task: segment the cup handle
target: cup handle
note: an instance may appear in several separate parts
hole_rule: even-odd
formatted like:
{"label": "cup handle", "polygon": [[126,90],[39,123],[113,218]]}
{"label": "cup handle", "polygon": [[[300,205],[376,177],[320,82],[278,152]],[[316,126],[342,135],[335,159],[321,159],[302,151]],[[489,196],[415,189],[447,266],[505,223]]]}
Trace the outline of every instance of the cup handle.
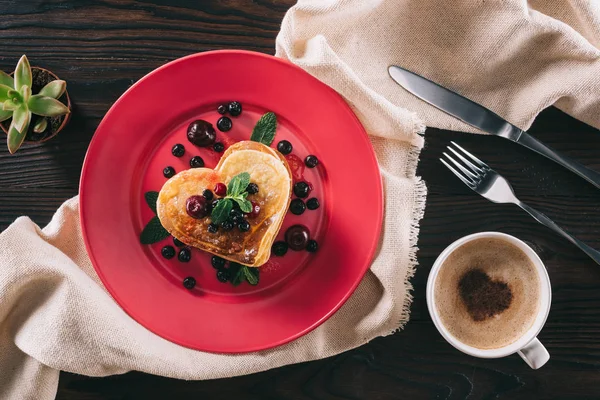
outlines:
{"label": "cup handle", "polygon": [[551,358],[547,350],[537,338],[535,338],[524,347],[517,352],[525,362],[533,369],[538,369],[544,365]]}

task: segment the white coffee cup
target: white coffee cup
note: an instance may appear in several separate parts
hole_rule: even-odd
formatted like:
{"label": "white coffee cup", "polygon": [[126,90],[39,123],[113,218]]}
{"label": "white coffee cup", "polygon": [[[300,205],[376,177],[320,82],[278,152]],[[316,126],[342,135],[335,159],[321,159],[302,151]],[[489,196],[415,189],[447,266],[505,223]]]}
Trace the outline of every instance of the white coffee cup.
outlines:
{"label": "white coffee cup", "polygon": [[[537,369],[543,366],[550,358],[548,351],[536,337],[543,327],[549,313],[551,302],[551,287],[549,277],[545,267],[538,255],[526,244],[520,240],[510,235],[498,232],[482,232],[469,235],[457,240],[450,245],[438,256],[429,274],[426,293],[428,309],[435,326],[444,338],[453,346],[464,353],[481,358],[499,358],[518,353],[531,368]],[[459,247],[469,242],[481,238],[494,238],[503,240],[516,246],[524,252],[534,265],[538,275],[540,284],[539,297],[540,304],[538,310],[539,310],[532,325],[519,339],[504,347],[492,349],[479,349],[463,343],[454,337],[443,324],[435,305],[435,283],[442,265],[450,254]]]}

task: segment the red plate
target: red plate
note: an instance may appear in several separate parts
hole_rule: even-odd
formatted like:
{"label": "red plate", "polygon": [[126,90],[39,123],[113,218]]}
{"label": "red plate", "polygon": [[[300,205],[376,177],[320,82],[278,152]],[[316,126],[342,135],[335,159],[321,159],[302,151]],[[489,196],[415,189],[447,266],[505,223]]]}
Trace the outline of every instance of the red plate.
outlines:
{"label": "red plate", "polygon": [[[383,205],[381,180],[374,152],[363,128],[351,110],[337,93],[296,66],[271,56],[246,51],[216,51],[189,56],[170,63],[152,72],[131,87],[111,108],[96,131],[85,160],[81,179],[80,206],[83,236],[94,267],[109,292],[126,312],[149,330],[177,344],[204,351],[232,353],[261,350],[286,343],[312,330],[334,313],[352,293],[368,268],[377,246],[382,221]],[[170,238],[151,246],[140,245],[140,232],[153,214],[143,199],[145,191],[158,191],[166,180],[162,175],[163,168],[169,165],[180,171],[189,167],[189,159],[197,154],[203,157],[208,167],[214,167],[220,157],[211,149],[197,148],[185,139],[187,124],[196,119],[205,119],[215,125],[218,118],[217,105],[230,100],[241,101],[244,110],[241,116],[233,119],[233,129],[226,133],[218,132],[217,140],[228,142],[248,140],[253,126],[265,111],[274,111],[278,119],[278,130],[274,144],[286,138],[294,145],[294,154],[302,158],[314,153],[322,163],[317,168],[304,170],[304,178],[315,186],[311,195],[319,198],[322,207],[315,211],[308,210],[301,216],[288,214],[278,238],[282,238],[287,226],[304,223],[321,246],[316,254],[289,251],[284,257],[273,257],[261,270],[260,282],[256,287],[245,283],[237,287],[218,282],[207,254],[194,249],[191,263],[162,259],[160,249],[171,242]],[[187,152],[180,160],[171,155],[171,146],[183,143]],[[194,276],[199,284],[192,290],[184,289],[181,281],[188,276]]]}

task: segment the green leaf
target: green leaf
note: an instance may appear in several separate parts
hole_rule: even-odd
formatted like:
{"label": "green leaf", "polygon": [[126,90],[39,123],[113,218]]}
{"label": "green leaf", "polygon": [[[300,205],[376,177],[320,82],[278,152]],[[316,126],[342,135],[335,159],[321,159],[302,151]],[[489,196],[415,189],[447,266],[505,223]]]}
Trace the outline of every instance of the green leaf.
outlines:
{"label": "green leaf", "polygon": [[243,268],[242,269],[246,280],[250,285],[255,286],[259,283],[259,270],[258,268],[243,266]]}
{"label": "green leaf", "polygon": [[2,71],[0,71],[0,84],[8,86],[12,89],[14,89],[14,79],[9,75]]}
{"label": "green leaf", "polygon": [[246,281],[251,285],[256,286],[259,282],[259,269],[245,266],[234,262],[230,262],[229,270],[231,278],[231,282],[233,286],[237,286]]}
{"label": "green leaf", "polygon": [[19,107],[20,105],[15,103],[13,100],[9,99],[9,100],[4,101],[3,106],[3,111],[10,111],[11,113]]}
{"label": "green leaf", "polygon": [[156,243],[170,236],[169,232],[163,227],[158,217],[154,216],[148,223],[142,232],[140,236],[140,242],[143,244],[151,244]]}
{"label": "green leaf", "polygon": [[157,212],[156,208],[157,206],[157,199],[158,201],[159,192],[154,191],[150,191],[145,193],[144,197],[145,197],[146,202],[152,211],[156,214]]}
{"label": "green leaf", "polygon": [[31,112],[38,115],[54,117],[64,115],[69,113],[69,108],[59,101],[50,97],[39,95],[32,95],[27,104]]}
{"label": "green leaf", "polygon": [[40,118],[34,126],[33,131],[36,133],[40,133],[44,132],[47,128],[48,124],[47,123],[47,119],[45,118]]}
{"label": "green leaf", "polygon": [[66,89],[66,82],[63,80],[55,80],[50,82],[46,85],[40,90],[39,95],[50,97],[56,99],[60,98]]}
{"label": "green leaf", "polygon": [[31,87],[24,85],[23,85],[20,90],[20,93],[22,97],[24,103],[27,103],[31,96],[32,92]]}
{"label": "green leaf", "polygon": [[22,106],[18,108],[13,112],[13,117],[11,125],[19,132],[24,134],[27,132],[31,119],[31,113],[26,106]]}
{"label": "green leaf", "polygon": [[241,197],[234,197],[236,198],[232,198],[240,207],[241,211],[245,213],[250,213],[252,210],[252,206],[251,202]]}
{"label": "green leaf", "polygon": [[19,61],[16,68],[14,76],[15,76],[14,81],[14,88],[20,88],[24,85],[31,87],[32,85],[32,74],[30,65],[27,58],[24,54]]}
{"label": "green leaf", "polygon": [[211,214],[211,219],[213,224],[219,224],[225,221],[229,217],[231,210],[233,206],[231,199],[225,198],[219,201],[216,206],[213,210]]}
{"label": "green leaf", "polygon": [[2,110],[0,107],[0,122],[6,121],[7,120],[11,118],[13,114],[13,111],[8,111]]}
{"label": "green leaf", "polygon": [[12,88],[6,85],[4,85],[0,83],[0,102],[3,102],[11,98],[9,97],[8,93],[12,90],[14,90]]}
{"label": "green leaf", "polygon": [[[7,143],[10,154],[14,154],[20,147],[24,141],[29,123],[29,121],[26,121],[25,131],[20,132],[15,126],[15,118],[13,118],[8,132],[7,139]],[[25,117],[20,116],[20,118],[24,118],[31,117],[31,113],[27,112]]]}
{"label": "green leaf", "polygon": [[232,178],[228,185],[227,192],[227,196],[237,197],[241,194],[246,191],[246,189],[250,182],[250,174],[247,172],[242,172]]}
{"label": "green leaf", "polygon": [[272,112],[267,112],[259,119],[254,128],[251,136],[251,140],[270,146],[274,139],[277,125],[276,115]]}

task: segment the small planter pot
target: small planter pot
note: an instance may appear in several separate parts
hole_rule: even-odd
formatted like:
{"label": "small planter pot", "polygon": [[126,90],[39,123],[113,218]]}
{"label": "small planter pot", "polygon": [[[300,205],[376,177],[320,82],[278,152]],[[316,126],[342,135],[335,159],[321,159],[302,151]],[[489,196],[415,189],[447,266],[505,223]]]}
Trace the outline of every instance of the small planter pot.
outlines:
{"label": "small planter pot", "polygon": [[[40,143],[51,139],[61,132],[70,120],[71,113],[57,117],[44,117],[33,114],[25,140],[26,143]],[[60,79],[54,73],[46,69],[39,67],[31,67],[33,80],[32,89],[33,94],[37,94],[48,82]],[[47,118],[47,127],[45,131],[40,133],[33,132],[33,128],[40,118]],[[67,89],[65,92],[58,100],[68,107],[71,112],[72,110],[71,102]],[[0,123],[0,128],[7,134],[12,119]],[[9,75],[13,76],[14,72]]]}

